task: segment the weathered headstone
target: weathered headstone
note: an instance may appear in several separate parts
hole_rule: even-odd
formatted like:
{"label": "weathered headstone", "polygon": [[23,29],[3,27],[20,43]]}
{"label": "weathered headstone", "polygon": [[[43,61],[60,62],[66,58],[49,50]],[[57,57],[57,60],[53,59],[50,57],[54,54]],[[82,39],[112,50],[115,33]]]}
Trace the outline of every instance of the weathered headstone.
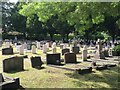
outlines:
{"label": "weathered headstone", "polygon": [[47,49],[48,51],[49,49],[49,43],[48,42],[46,43]]}
{"label": "weathered headstone", "polygon": [[80,49],[80,48],[76,46],[77,47],[72,47],[72,52],[75,52],[73,53],[78,54]]}
{"label": "weathered headstone", "polygon": [[32,54],[36,54],[36,46],[34,45],[32,45]]}
{"label": "weathered headstone", "polygon": [[3,60],[3,72],[17,71],[21,71],[24,70],[24,66],[23,57],[19,57],[15,56],[16,57],[13,57],[6,59]]}
{"label": "weathered headstone", "polygon": [[37,42],[37,49],[40,49],[40,42]]}
{"label": "weathered headstone", "polygon": [[65,63],[76,63],[77,62],[76,55],[75,53],[65,53],[64,56]]}
{"label": "weathered headstone", "polygon": [[54,42],[52,46],[52,49],[54,55],[56,52],[56,43]]}
{"label": "weathered headstone", "polygon": [[60,65],[61,64],[60,59],[60,53],[55,53],[57,54],[47,54],[46,56],[47,64]]}
{"label": "weathered headstone", "polygon": [[24,49],[27,49],[27,44],[28,43],[24,42]]}
{"label": "weathered headstone", "polygon": [[82,55],[82,60],[85,61],[87,60],[87,47],[86,44],[83,48]]}
{"label": "weathered headstone", "polygon": [[27,44],[27,50],[31,50],[31,44]]}
{"label": "weathered headstone", "polygon": [[2,47],[2,40],[0,40],[0,47]]}
{"label": "weathered headstone", "polygon": [[2,49],[2,55],[9,55],[13,54],[13,48],[11,46],[10,48],[6,48]]}
{"label": "weathered headstone", "polygon": [[41,57],[31,57],[31,64],[33,68],[41,68],[41,67],[43,63],[41,60]]}
{"label": "weathered headstone", "polygon": [[105,59],[104,52],[102,50],[102,43],[100,39],[98,39],[98,43],[97,48],[99,50],[96,51],[95,58],[98,59]]}
{"label": "weathered headstone", "polygon": [[23,55],[24,53],[24,45],[21,45],[19,53],[21,54],[19,55]]}
{"label": "weathered headstone", "polygon": [[67,44],[64,44],[63,49],[66,49],[67,48]]}
{"label": "weathered headstone", "polygon": [[8,41],[5,42],[5,47],[8,48],[10,48],[10,42]]}
{"label": "weathered headstone", "polygon": [[47,47],[45,43],[43,46],[43,53],[46,53],[47,51]]}
{"label": "weathered headstone", "polygon": [[107,57],[109,56],[109,48],[105,47],[104,52],[104,56]]}
{"label": "weathered headstone", "polygon": [[62,55],[63,55],[68,52],[70,52],[70,50],[66,48],[67,49],[62,49]]}

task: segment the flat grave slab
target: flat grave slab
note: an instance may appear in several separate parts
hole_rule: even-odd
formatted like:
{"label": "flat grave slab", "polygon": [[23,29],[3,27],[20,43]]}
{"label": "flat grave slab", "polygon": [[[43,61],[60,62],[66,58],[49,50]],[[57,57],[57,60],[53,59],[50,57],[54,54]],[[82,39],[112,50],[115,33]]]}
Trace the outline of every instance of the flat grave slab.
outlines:
{"label": "flat grave slab", "polygon": [[[78,67],[74,67],[62,66],[52,65],[48,65],[51,67],[62,69],[67,70],[74,71],[75,73],[82,74],[92,73],[92,67],[88,67],[82,66],[79,65]],[[73,64],[72,63],[72,65],[73,65]],[[74,65],[75,65],[75,64],[74,63]]]}

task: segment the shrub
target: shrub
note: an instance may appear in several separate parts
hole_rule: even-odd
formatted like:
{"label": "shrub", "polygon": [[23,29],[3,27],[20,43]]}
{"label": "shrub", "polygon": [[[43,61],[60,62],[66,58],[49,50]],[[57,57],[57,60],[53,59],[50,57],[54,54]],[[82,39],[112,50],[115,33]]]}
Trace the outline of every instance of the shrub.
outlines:
{"label": "shrub", "polygon": [[120,45],[118,45],[114,47],[113,50],[114,51],[120,51]]}

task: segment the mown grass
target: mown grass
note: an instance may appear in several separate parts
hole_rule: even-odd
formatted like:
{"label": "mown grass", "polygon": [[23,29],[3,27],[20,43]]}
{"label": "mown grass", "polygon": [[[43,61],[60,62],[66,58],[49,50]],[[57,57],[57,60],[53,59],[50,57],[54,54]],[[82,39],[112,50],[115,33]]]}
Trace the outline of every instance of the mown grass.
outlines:
{"label": "mown grass", "polygon": [[[109,69],[111,70],[107,70],[99,71],[93,70],[93,72],[89,74],[79,75],[81,74],[74,73],[74,72],[61,69],[50,67],[45,64],[43,66],[44,68],[40,70],[39,69],[35,69],[31,67],[30,58],[32,56],[41,56],[43,58],[47,57],[45,56],[47,55],[43,54],[41,50],[38,50],[37,53],[38,54],[24,53],[29,56],[28,58],[24,60],[24,69],[26,70],[19,72],[14,72],[8,73],[2,72],[2,60],[8,57],[10,57],[10,55],[4,55],[0,54],[0,70],[3,74],[4,75],[12,77],[19,77],[21,85],[25,88],[117,88],[118,86],[118,74],[119,76],[118,68],[119,66],[111,68]],[[66,67],[75,67],[75,65],[66,65]],[[60,50],[61,49],[57,48],[57,52],[60,52]],[[79,56],[78,60],[80,60],[80,56],[82,55],[77,55],[78,58]],[[16,54],[14,55],[18,55],[20,54]],[[51,53],[51,50],[50,52],[47,53]],[[64,58],[63,55],[62,58]],[[85,65],[88,66],[88,64]],[[15,51],[15,48],[14,49]]]}

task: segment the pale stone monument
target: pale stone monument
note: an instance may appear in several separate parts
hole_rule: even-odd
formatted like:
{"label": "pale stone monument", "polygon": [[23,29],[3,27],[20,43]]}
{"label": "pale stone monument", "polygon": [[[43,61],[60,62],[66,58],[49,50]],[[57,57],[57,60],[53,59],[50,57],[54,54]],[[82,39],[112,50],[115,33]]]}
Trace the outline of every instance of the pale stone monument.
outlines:
{"label": "pale stone monument", "polygon": [[24,45],[21,45],[19,50],[21,51],[19,51],[20,55],[24,55]]}
{"label": "pale stone monument", "polygon": [[87,47],[86,44],[83,48],[82,55],[82,60],[85,61],[87,60]]}
{"label": "pale stone monument", "polygon": [[34,45],[32,45],[32,54],[36,54],[36,46]]}
{"label": "pale stone monument", "polygon": [[8,48],[10,47],[10,42],[8,41],[5,43],[5,47]]}
{"label": "pale stone monument", "polygon": [[52,45],[53,54],[57,53],[56,52],[56,43],[54,41]]}
{"label": "pale stone monument", "polygon": [[37,49],[40,49],[40,42],[37,42]]}
{"label": "pale stone monument", "polygon": [[46,53],[47,51],[47,47],[45,43],[43,46],[43,53]]}
{"label": "pale stone monument", "polygon": [[102,43],[100,39],[98,39],[97,44],[98,42],[97,49],[95,56],[96,59],[105,59],[104,52],[102,50]]}
{"label": "pale stone monument", "polygon": [[48,51],[49,49],[49,43],[47,41],[46,45]]}

